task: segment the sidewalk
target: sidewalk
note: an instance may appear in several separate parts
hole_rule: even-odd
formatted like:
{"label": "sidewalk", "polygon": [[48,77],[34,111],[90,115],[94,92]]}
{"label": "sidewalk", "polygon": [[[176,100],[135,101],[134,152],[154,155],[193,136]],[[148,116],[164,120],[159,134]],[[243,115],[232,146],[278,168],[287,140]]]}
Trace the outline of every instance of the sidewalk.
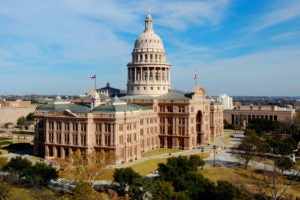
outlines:
{"label": "sidewalk", "polygon": [[[141,158],[128,163],[114,165],[111,167],[116,168],[118,168],[129,167],[135,164],[140,163],[145,161],[154,159],[167,158],[180,155],[184,156],[197,154],[201,154],[201,150],[199,149],[192,149],[190,150],[183,151],[181,152],[173,153],[169,154],[169,153],[151,156]],[[222,147],[225,147],[225,145],[221,137],[223,136],[219,136],[217,137],[216,137],[213,143],[204,147],[204,153],[208,152],[213,153],[213,145],[216,145],[217,147],[216,151],[219,151],[223,149]]]}

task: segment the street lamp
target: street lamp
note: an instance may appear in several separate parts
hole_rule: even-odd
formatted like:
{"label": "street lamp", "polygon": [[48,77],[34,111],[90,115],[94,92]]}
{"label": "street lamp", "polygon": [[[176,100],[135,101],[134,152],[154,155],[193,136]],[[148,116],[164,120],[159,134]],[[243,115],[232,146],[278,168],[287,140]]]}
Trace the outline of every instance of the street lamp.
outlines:
{"label": "street lamp", "polygon": [[202,161],[204,158],[203,154],[204,152],[204,146],[202,146],[200,147],[202,155]]}
{"label": "street lamp", "polygon": [[215,161],[216,147],[218,146],[214,145],[213,144],[214,157],[214,162],[213,166],[215,167]]}

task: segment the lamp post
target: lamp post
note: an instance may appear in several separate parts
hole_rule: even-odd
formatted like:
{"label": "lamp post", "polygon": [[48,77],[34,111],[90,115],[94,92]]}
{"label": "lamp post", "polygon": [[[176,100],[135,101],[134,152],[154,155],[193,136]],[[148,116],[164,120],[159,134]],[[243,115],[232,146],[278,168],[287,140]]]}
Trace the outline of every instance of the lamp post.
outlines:
{"label": "lamp post", "polygon": [[216,145],[213,145],[214,157],[214,162],[213,166],[215,167],[215,159],[216,149]]}
{"label": "lamp post", "polygon": [[204,158],[203,154],[204,152],[204,147],[202,146],[200,147],[202,155],[202,161]]}

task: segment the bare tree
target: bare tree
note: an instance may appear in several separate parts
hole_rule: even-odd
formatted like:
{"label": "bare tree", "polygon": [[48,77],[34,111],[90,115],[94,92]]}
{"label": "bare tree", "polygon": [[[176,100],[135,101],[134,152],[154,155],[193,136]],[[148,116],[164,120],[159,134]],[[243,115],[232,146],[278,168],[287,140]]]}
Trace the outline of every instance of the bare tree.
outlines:
{"label": "bare tree", "polygon": [[[252,177],[256,184],[257,192],[260,196],[262,198],[268,200],[268,199],[277,200],[283,199],[284,196],[289,188],[293,186],[296,180],[296,179],[300,174],[300,169],[295,167],[287,171],[282,170],[279,166],[275,164],[275,160],[273,165],[267,164],[264,165],[264,169],[254,171],[256,173],[252,173]],[[271,159],[279,159],[275,157],[274,157]]]}
{"label": "bare tree", "polygon": [[94,181],[98,179],[102,179],[104,174],[108,170],[108,166],[111,164],[114,159],[114,155],[112,153],[102,152],[94,152],[86,155],[82,155],[79,150],[72,155],[70,159],[69,159],[61,165],[62,169],[60,173],[60,176],[69,180],[86,181]]}

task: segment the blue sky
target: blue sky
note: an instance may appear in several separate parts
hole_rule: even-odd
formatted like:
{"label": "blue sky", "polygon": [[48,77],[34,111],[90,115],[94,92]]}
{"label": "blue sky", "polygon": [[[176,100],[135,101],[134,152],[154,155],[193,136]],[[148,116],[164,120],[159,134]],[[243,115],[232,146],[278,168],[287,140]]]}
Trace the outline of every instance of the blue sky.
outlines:
{"label": "blue sky", "polygon": [[121,0],[53,0],[49,1],[31,0],[0,0],[0,94],[82,94],[94,86],[94,82],[89,78],[93,74],[97,74],[97,86],[102,87],[108,82],[114,87],[126,89],[127,73],[126,64],[131,60],[131,53],[135,40],[144,28],[144,21],[150,3],[155,32],[163,39],[168,61],[172,66],[172,85],[174,89],[189,91],[194,87],[193,72],[197,71],[197,83],[205,87],[209,95],[217,95],[223,93],[233,95],[300,96],[300,0],[294,0],[155,0]]}

